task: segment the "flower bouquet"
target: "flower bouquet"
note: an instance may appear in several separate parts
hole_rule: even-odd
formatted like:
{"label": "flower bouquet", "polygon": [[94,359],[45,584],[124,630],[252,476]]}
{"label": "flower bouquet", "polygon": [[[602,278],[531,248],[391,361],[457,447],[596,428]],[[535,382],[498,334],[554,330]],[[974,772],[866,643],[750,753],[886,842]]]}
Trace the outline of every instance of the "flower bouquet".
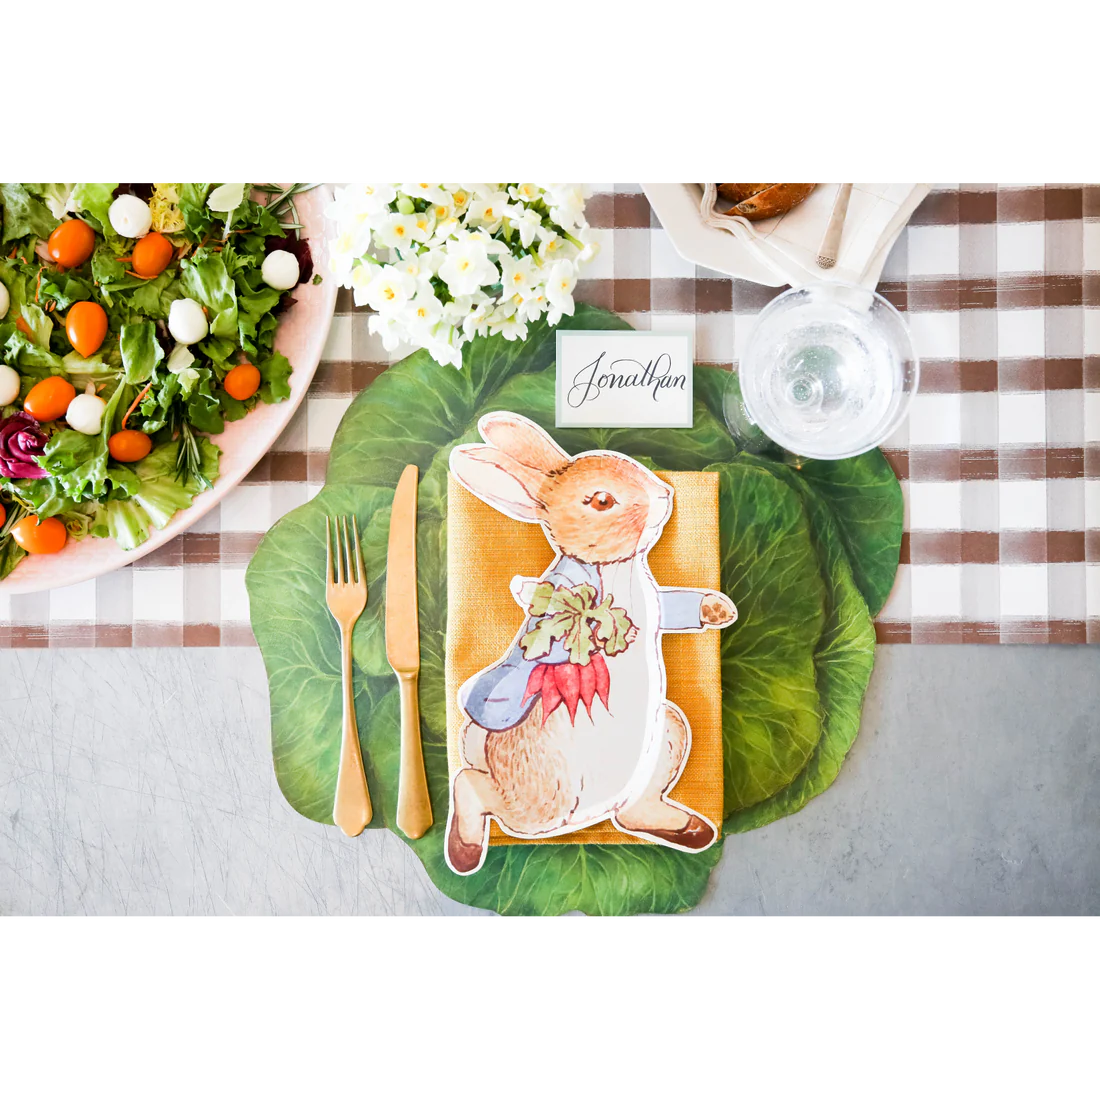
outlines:
{"label": "flower bouquet", "polygon": [[406,341],[427,349],[437,362],[461,367],[461,347],[476,335],[502,334],[507,340],[526,339],[527,325],[545,314],[551,326],[574,311],[573,293],[580,266],[596,255],[599,247],[584,217],[585,190],[579,184],[353,184],[338,190],[326,214],[335,227],[329,241],[330,268],[343,286],[353,289],[355,303],[377,311],[369,320],[369,331],[380,335],[387,351]]}

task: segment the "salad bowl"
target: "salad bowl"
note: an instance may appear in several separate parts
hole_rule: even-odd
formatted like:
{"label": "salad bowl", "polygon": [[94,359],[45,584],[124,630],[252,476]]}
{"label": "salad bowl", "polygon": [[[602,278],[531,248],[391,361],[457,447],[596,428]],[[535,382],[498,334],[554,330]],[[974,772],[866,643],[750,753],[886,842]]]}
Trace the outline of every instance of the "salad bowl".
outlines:
{"label": "salad bowl", "polygon": [[161,547],[192,526],[220,503],[272,447],[302,402],[318,366],[333,318],[338,287],[328,270],[324,228],[324,210],[331,197],[331,188],[324,184],[301,195],[295,200],[304,238],[308,241],[316,270],[323,275],[320,283],[305,282],[294,289],[294,304],[282,314],[275,338],[275,349],[285,355],[294,368],[289,378],[290,397],[275,404],[258,404],[247,417],[225,424],[225,431],[211,438],[222,451],[219,476],[211,488],[195,496],[190,507],[178,512],[163,529],[151,529],[149,538],[135,549],[126,550],[111,538],[70,539],[60,553],[29,555],[0,584],[0,595],[32,593],[80,583],[127,566]]}

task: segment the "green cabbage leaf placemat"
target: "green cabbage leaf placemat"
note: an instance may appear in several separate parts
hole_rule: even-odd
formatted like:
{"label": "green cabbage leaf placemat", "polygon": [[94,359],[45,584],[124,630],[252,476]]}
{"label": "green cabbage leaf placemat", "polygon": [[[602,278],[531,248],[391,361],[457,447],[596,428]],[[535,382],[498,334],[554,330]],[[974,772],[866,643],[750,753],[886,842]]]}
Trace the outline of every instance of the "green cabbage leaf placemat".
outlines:
{"label": "green cabbage leaf placemat", "polygon": [[[448,804],[445,697],[447,459],[454,444],[477,441],[476,423],[484,412],[503,408],[524,414],[549,430],[571,454],[599,447],[627,452],[656,470],[716,470],[720,476],[722,583],[739,608],[739,622],[722,636],[723,733],[725,744],[725,836],[762,826],[796,811],[831,784],[856,736],[874,656],[873,616],[881,609],[897,571],[903,518],[902,494],[894,474],[879,451],[835,463],[807,461],[800,468],[738,452],[722,420],[723,369],[695,367],[695,416],[693,429],[558,429],[554,427],[555,330],[542,322],[530,326],[527,341],[481,338],[465,346],[462,371],[440,366],[421,350],[381,374],[349,407],[335,437],[325,486],[315,499],[281,519],[263,539],[247,571],[252,624],[269,677],[274,765],[280,787],[293,808],[311,819],[330,824],[339,750],[341,699],[338,632],[324,604],[325,515],[354,514],[359,520],[369,585],[369,603],[354,632],[358,720],[376,827],[389,827],[410,844],[438,888],[459,902],[513,914],[677,912],[699,903],[722,843],[696,855],[646,845],[514,845],[491,848],[481,872],[462,878],[448,870],[442,853]],[[385,568],[390,506],[399,475],[408,462],[421,467],[418,529],[422,737],[435,824],[418,842],[405,839],[395,825],[399,740],[399,699],[384,647]],[[616,315],[580,305],[558,327],[586,329],[628,328]]]}

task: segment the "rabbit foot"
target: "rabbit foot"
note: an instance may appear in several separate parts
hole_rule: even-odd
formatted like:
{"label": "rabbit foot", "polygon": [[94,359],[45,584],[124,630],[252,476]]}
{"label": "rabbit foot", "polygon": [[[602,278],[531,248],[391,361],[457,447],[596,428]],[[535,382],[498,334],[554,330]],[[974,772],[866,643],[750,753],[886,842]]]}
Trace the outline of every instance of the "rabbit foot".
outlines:
{"label": "rabbit foot", "polygon": [[713,825],[696,815],[690,814],[686,825],[677,830],[665,829],[633,829],[632,832],[646,835],[676,847],[697,851],[707,848],[715,839],[716,831]]}
{"label": "rabbit foot", "polygon": [[484,853],[482,846],[465,842],[460,835],[457,816],[453,816],[451,822],[447,843],[448,863],[457,874],[468,874],[476,870],[482,862]]}

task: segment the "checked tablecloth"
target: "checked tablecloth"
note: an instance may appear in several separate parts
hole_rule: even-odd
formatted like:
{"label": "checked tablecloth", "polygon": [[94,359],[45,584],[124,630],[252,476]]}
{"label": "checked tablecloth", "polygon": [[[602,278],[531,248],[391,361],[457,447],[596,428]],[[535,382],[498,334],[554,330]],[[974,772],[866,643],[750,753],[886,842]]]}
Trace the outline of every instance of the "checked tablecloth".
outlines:
{"label": "checked tablecloth", "polygon": [[[885,447],[906,497],[906,529],[897,584],[877,626],[884,642],[1079,642],[1100,640],[1100,215],[1100,186],[964,185],[937,185],[904,231],[887,262],[879,290],[908,317],[922,362],[921,384],[908,420]],[[0,647],[252,645],[243,572],[264,530],[320,490],[335,428],[354,396],[393,359],[367,331],[367,317],[344,292],[311,393],[274,449],[230,496],[191,530],[130,568],[70,588],[32,595],[0,595]],[[697,362],[734,366],[757,311],[780,291],[734,280],[686,262],[678,256],[636,184],[596,185],[587,216],[602,238],[602,250],[578,286],[577,298],[615,311],[637,328],[694,330]]]}

